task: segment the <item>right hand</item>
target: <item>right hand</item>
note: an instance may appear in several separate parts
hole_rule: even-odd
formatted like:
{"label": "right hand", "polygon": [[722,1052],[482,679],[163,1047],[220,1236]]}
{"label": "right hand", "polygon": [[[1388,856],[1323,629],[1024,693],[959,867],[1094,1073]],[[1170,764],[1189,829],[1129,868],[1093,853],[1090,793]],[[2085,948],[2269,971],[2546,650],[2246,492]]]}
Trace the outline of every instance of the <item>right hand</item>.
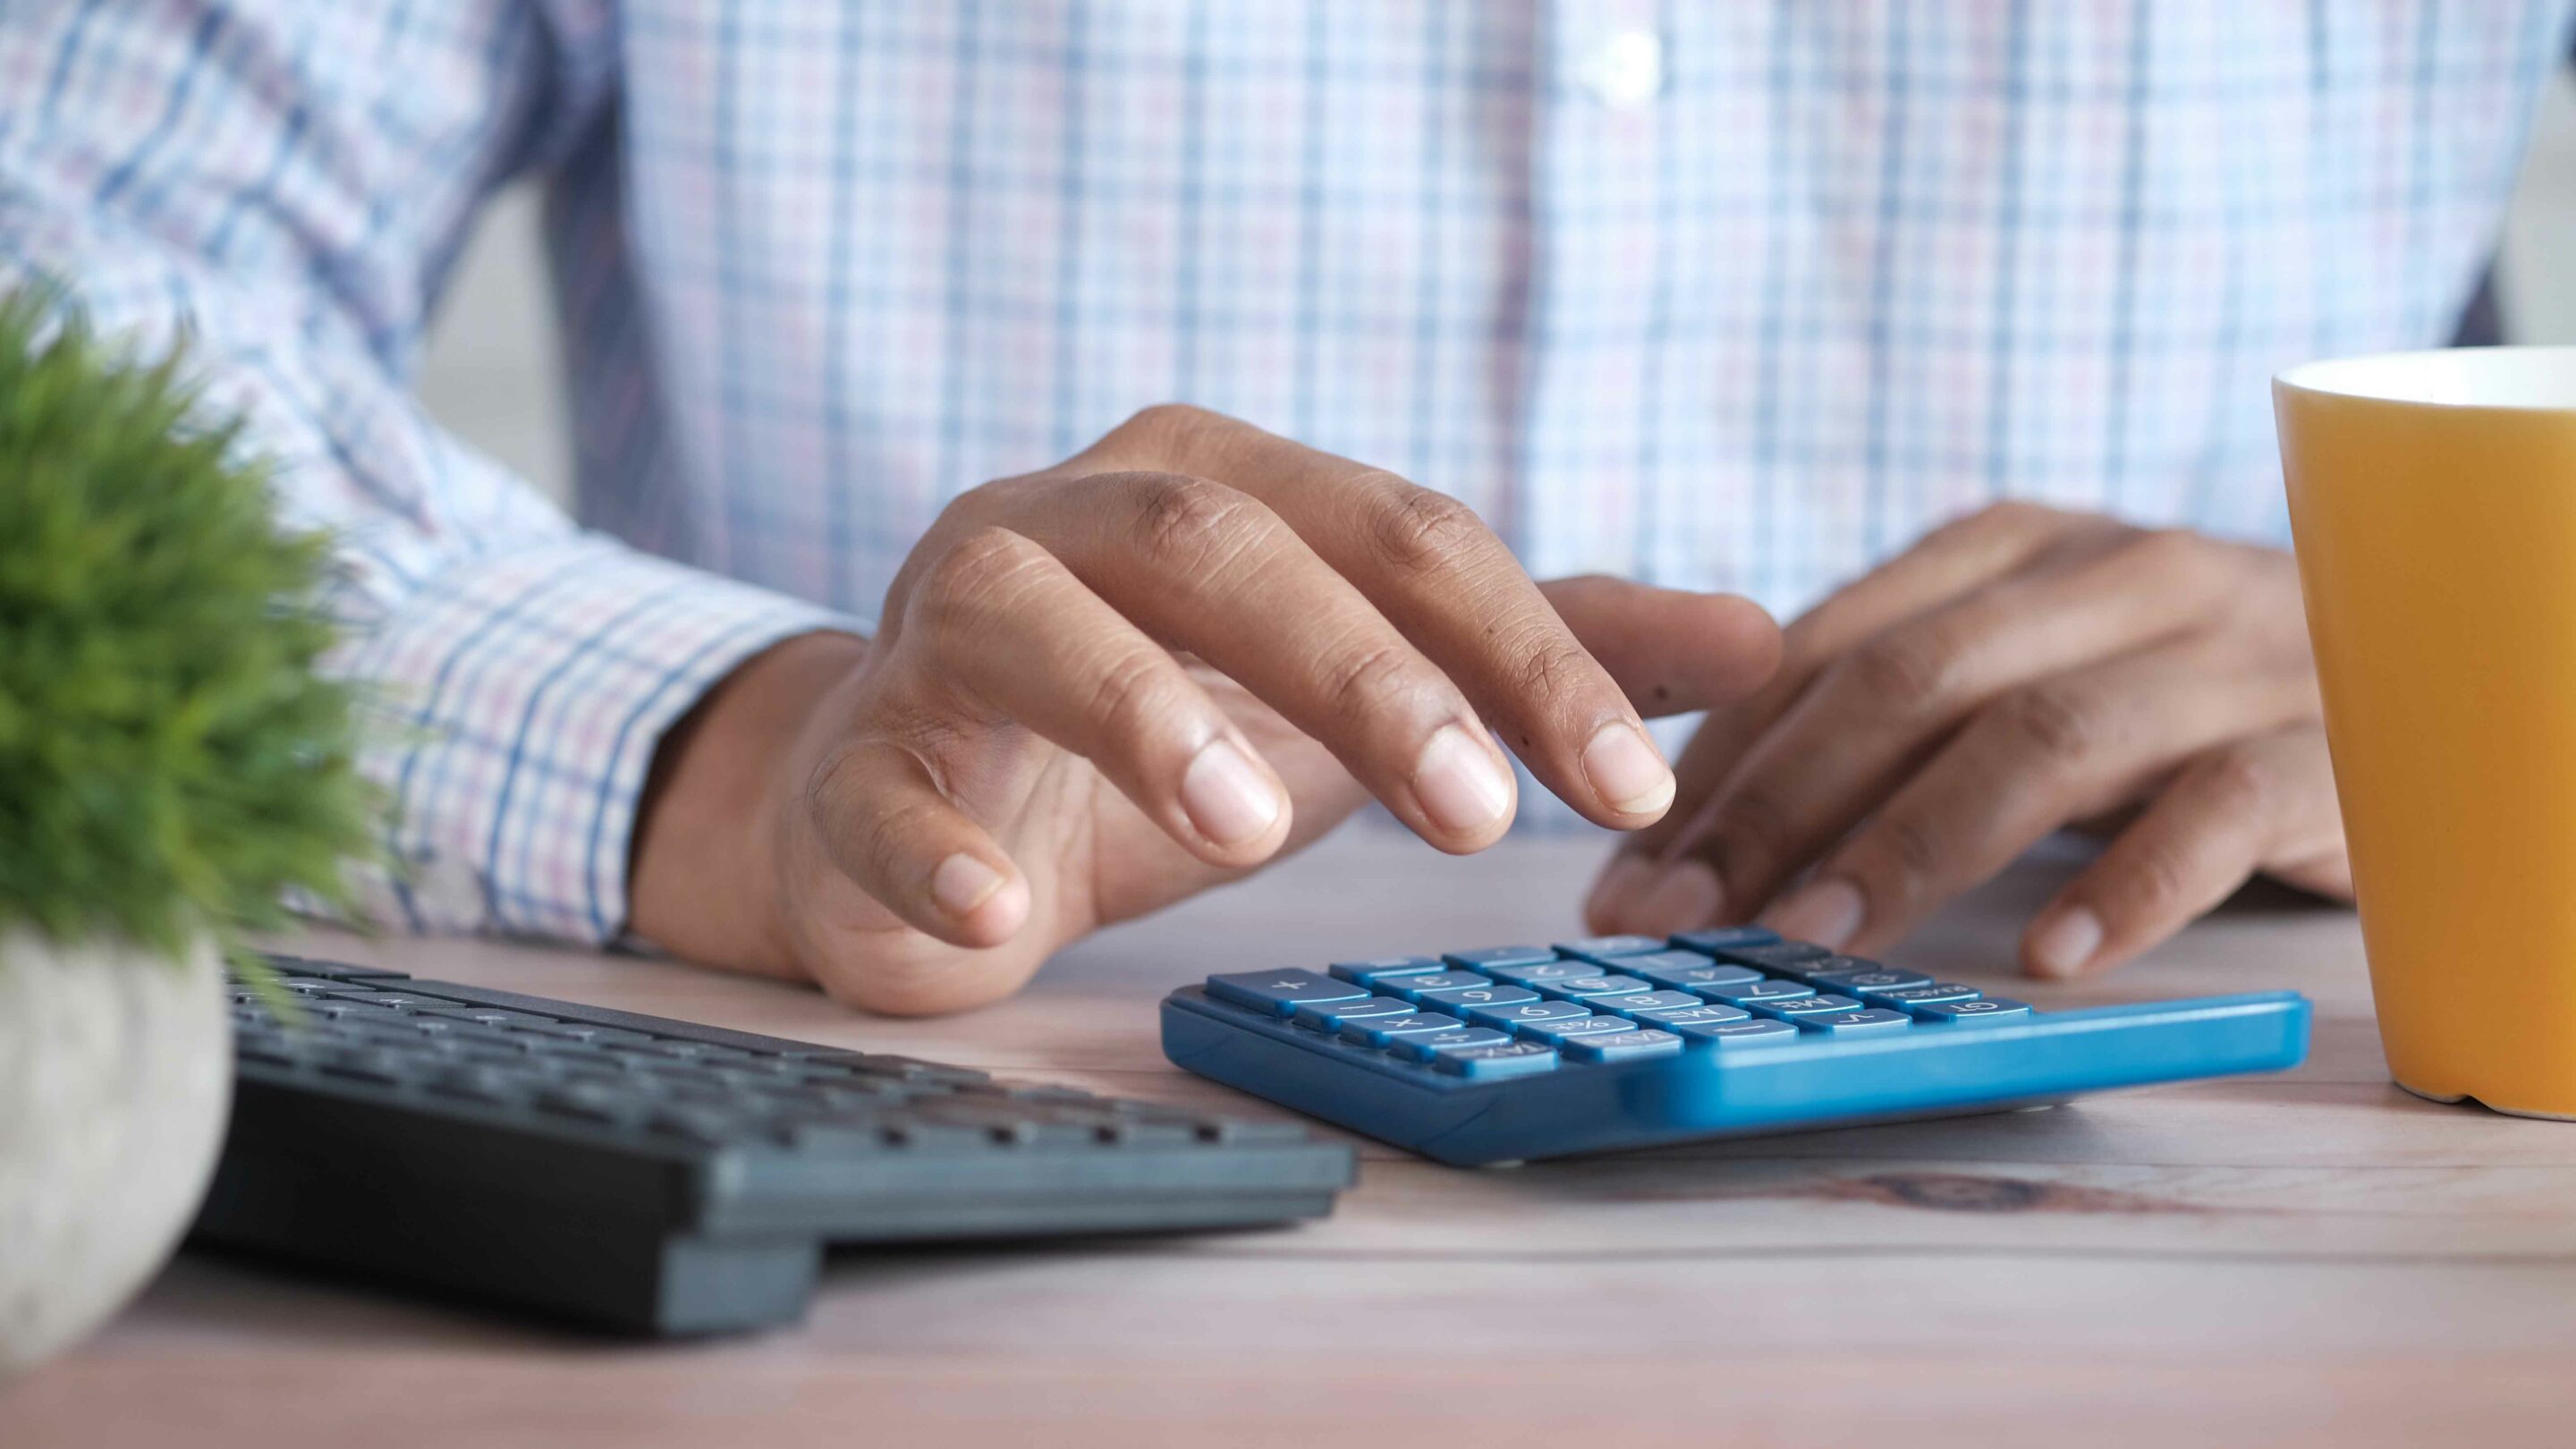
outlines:
{"label": "right hand", "polygon": [[1597,824],[1632,830],[1662,816],[1676,787],[1632,700],[1660,713],[1705,708],[1758,688],[1779,659],[1778,630],[1749,602],[1588,577],[1536,585],[1470,509],[1441,494],[1198,409],[1150,408],[1061,466],[968,491],[945,510],[897,573],[874,641],[824,634],[790,641],[736,672],[663,747],[634,862],[634,929],[682,956],[815,980],[846,1002],[900,1014],[962,1009],[1013,991],[1056,949],[1090,931],[1238,875],[1317,836],[1372,794],[1434,847],[1463,854],[1499,839],[1515,811],[1514,777],[1487,720],[1548,787]]}

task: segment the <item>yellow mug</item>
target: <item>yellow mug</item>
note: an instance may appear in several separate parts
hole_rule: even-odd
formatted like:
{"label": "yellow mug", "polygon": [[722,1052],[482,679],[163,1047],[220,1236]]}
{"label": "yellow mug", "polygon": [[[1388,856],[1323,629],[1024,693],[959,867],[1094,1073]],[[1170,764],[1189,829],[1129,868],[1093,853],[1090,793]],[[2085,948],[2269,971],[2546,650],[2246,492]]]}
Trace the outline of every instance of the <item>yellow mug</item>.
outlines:
{"label": "yellow mug", "polygon": [[2502,1112],[2576,1120],[2576,348],[2492,348],[2384,355],[2311,363],[2278,375],[2274,395],[2294,538],[2383,1045],[2398,1086],[2437,1101],[2471,1098]]}

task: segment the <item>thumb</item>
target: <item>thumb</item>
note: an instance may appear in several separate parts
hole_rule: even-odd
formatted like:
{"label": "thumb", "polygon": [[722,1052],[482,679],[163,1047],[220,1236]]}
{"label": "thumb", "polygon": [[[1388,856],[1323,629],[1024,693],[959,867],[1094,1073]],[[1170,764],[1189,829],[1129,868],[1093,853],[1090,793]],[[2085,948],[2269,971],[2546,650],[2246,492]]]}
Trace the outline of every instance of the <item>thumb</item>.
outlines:
{"label": "thumb", "polygon": [[1661,588],[1603,575],[1585,575],[1542,582],[1540,588],[1574,635],[1619,684],[1642,716],[1652,717],[1706,709],[1744,697],[1762,686],[1778,668],[1782,653],[1781,630],[1763,609],[1742,597]]}

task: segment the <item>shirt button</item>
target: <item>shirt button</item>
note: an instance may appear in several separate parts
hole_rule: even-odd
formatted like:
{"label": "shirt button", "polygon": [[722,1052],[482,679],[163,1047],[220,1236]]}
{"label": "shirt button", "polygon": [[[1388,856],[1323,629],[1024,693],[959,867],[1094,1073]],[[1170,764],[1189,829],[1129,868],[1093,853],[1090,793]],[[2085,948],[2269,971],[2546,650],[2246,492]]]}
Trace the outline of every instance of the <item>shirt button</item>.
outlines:
{"label": "shirt button", "polygon": [[1579,80],[1601,103],[1623,110],[1639,109],[1652,102],[1664,83],[1663,43],[1653,31],[1638,29],[1613,32],[1596,43],[1581,62]]}

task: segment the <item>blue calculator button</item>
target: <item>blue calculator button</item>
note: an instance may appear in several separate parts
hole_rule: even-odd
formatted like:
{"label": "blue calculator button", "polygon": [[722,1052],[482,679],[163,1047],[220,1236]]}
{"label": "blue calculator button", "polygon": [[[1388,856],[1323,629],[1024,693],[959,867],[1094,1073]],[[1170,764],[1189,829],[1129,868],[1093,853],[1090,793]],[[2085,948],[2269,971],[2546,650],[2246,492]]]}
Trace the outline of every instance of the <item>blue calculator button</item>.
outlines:
{"label": "blue calculator button", "polygon": [[1356,1019],[1411,1014],[1416,1008],[1410,1003],[1394,997],[1370,996],[1355,1000],[1305,1004],[1296,1007],[1292,1019],[1297,1025],[1328,1034],[1338,1032],[1344,1022]]}
{"label": "blue calculator button", "polygon": [[1470,1007],[1466,1009],[1467,1019],[1480,1025],[1508,1030],[1527,1023],[1583,1018],[1591,1014],[1588,1008],[1577,1002],[1533,999],[1525,1002]]}
{"label": "blue calculator button", "polygon": [[1866,1035],[1911,1027],[1914,1020],[1903,1012],[1873,1006],[1840,1011],[1797,1015],[1794,1019],[1797,1028],[1837,1037]]}
{"label": "blue calculator button", "polygon": [[1796,972],[1806,969],[1820,969],[1813,964],[1834,958],[1838,954],[1811,943],[1782,941],[1770,944],[1729,947],[1716,953],[1722,958],[1767,970]]}
{"label": "blue calculator button", "polygon": [[1436,1013],[1417,1012],[1406,1015],[1355,1019],[1341,1029],[1341,1039],[1374,1047],[1386,1047],[1400,1037],[1462,1029],[1467,1025],[1456,1018]]}
{"label": "blue calculator button", "polygon": [[1976,988],[1956,983],[1934,983],[1927,985],[1864,991],[1864,999],[1875,1005],[1904,1008],[1924,1004],[1977,1000],[1981,994]]}
{"label": "blue calculator button", "polygon": [[1220,1000],[1271,1016],[1290,1017],[1298,1006],[1321,1002],[1363,999],[1372,993],[1355,985],[1311,972],[1293,970],[1213,975],[1207,978],[1206,991]]}
{"label": "blue calculator button", "polygon": [[1682,1037],[1660,1029],[1639,1028],[1624,1032],[1574,1037],[1563,1044],[1562,1050],[1569,1059],[1607,1064],[1678,1053],[1682,1050]]}
{"label": "blue calculator button", "polygon": [[1554,959],[1549,961],[1487,968],[1486,973],[1496,980],[1527,986],[1538,986],[1543,983],[1601,974],[1603,968],[1591,962],[1567,959]]}
{"label": "blue calculator button", "polygon": [[1636,1024],[1625,1019],[1611,1016],[1590,1015],[1583,1017],[1520,1024],[1515,1029],[1521,1037],[1561,1047],[1568,1041],[1584,1036],[1629,1032],[1637,1029]]}
{"label": "blue calculator button", "polygon": [[1687,992],[1661,990],[1614,995],[1589,999],[1586,1004],[1597,1012],[1612,1013],[1634,1019],[1641,1012],[1706,1005],[1701,999]]}
{"label": "blue calculator button", "polygon": [[1444,1048],[1434,1056],[1433,1065],[1441,1072],[1457,1075],[1472,1081],[1522,1076],[1554,1069],[1559,1064],[1559,1053],[1541,1042],[1511,1041],[1498,1045]]}
{"label": "blue calculator button", "polygon": [[1663,1028],[1683,1037],[1688,1043],[1732,1050],[1790,1044],[1801,1036],[1796,1027],[1785,1021],[1749,1017],[1741,1020],[1714,1022],[1664,1023]]}
{"label": "blue calculator button", "polygon": [[1693,987],[1694,994],[1734,1006],[1749,1006],[1762,1002],[1809,997],[1815,995],[1814,989],[1802,983],[1774,978],[1762,978],[1749,982]]}
{"label": "blue calculator button", "polygon": [[1843,1012],[1860,1009],[1861,1003],[1851,998],[1830,994],[1811,994],[1803,997],[1775,998],[1746,1003],[1754,1012],[1784,1017]]}
{"label": "blue calculator button", "polygon": [[1968,1001],[1923,1003],[1906,1007],[1918,1018],[1926,1023],[1959,1024],[2028,1020],[2035,1014],[2027,1004],[2003,998],[1982,997]]}
{"label": "blue calculator button", "polygon": [[1745,1021],[1751,1018],[1748,1012],[1736,1007],[1696,1001],[1693,1005],[1662,1009],[1642,1010],[1624,1013],[1638,1022],[1667,1028],[1677,1028],[1681,1026]]}
{"label": "blue calculator button", "polygon": [[1329,968],[1330,974],[1340,979],[1362,985],[1371,985],[1381,978],[1438,972],[1447,968],[1438,959],[1425,956],[1404,956],[1334,963]]}
{"label": "blue calculator button", "polygon": [[1542,999],[1535,993],[1523,987],[1481,980],[1479,985],[1411,993],[1421,1006],[1463,1014],[1479,1006],[1533,1003]]}
{"label": "blue calculator button", "polygon": [[1677,933],[1668,938],[1675,947],[1712,955],[1739,947],[1771,945],[1782,940],[1776,933],[1766,928],[1751,926],[1732,927]]}
{"label": "blue calculator button", "polygon": [[1660,937],[1640,935],[1607,935],[1556,943],[1554,949],[1563,956],[1595,961],[1605,965],[1624,965],[1616,958],[1656,953],[1666,949],[1666,941]]}
{"label": "blue calculator button", "polygon": [[1421,1003],[1430,992],[1461,988],[1492,988],[1496,983],[1477,973],[1461,971],[1447,971],[1438,973],[1389,978],[1376,985],[1379,991]]}
{"label": "blue calculator button", "polygon": [[1688,989],[1703,985],[1747,982],[1759,979],[1759,973],[1752,968],[1733,963],[1717,962],[1693,952],[1669,951],[1647,956],[1623,958],[1616,967],[1623,974],[1633,975],[1661,987]]}
{"label": "blue calculator button", "polygon": [[1449,1030],[1398,1037],[1390,1042],[1390,1048],[1396,1055],[1418,1062],[1430,1062],[1442,1049],[1498,1046],[1510,1043],[1513,1039],[1504,1032],[1482,1027],[1462,1026]]}
{"label": "blue calculator button", "polygon": [[1579,1000],[1649,991],[1648,983],[1636,978],[1613,974],[1596,974],[1538,983],[1538,989],[1547,994],[1562,999]]}
{"label": "blue calculator button", "polygon": [[1868,991],[1899,989],[1933,984],[1931,977],[1921,973],[1873,965],[1861,969],[1834,971],[1807,971],[1803,976],[1809,983],[1823,989],[1852,994]]}
{"label": "blue calculator button", "polygon": [[1517,945],[1476,949],[1447,953],[1444,958],[1450,965],[1463,970],[1490,971],[1498,967],[1529,965],[1548,962],[1558,959],[1552,948],[1542,946]]}

